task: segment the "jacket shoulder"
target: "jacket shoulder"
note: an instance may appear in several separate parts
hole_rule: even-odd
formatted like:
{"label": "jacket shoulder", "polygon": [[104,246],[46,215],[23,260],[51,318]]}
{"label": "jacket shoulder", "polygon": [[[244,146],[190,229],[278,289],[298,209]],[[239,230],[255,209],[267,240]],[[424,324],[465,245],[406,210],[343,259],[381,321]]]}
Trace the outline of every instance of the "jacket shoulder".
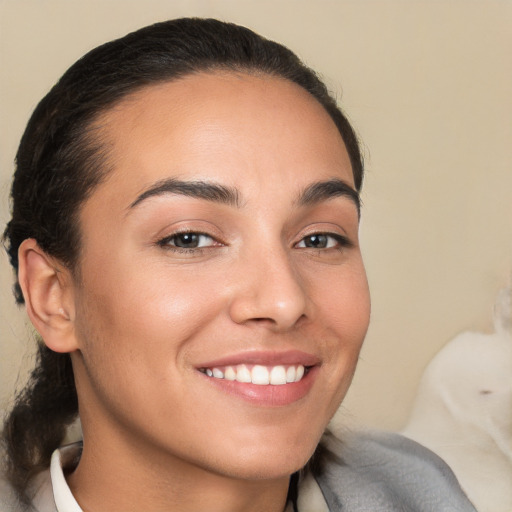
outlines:
{"label": "jacket shoulder", "polygon": [[460,487],[452,471],[440,458],[428,449],[413,441],[397,434],[383,432],[364,431],[347,433],[340,439],[328,434],[323,442],[324,450],[323,462],[315,477],[331,510],[341,510],[351,512],[374,510],[394,512],[398,511],[417,512],[477,512]]}

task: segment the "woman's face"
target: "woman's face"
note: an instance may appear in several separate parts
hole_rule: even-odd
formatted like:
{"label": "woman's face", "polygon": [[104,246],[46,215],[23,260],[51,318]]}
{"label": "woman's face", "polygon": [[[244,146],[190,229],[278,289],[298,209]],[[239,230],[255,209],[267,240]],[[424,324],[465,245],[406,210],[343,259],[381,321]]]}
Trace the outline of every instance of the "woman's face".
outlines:
{"label": "woman's face", "polygon": [[323,431],[344,396],[351,381],[369,318],[369,294],[358,241],[358,211],[350,163],[344,144],[332,120],[316,100],[298,86],[277,78],[220,72],[195,75],[173,82],[143,89],[103,116],[97,126],[108,153],[109,176],[83,205],[80,220],[83,241],[79,278],[75,286],[75,337],[79,350],[73,353],[85,437],[115,448],[158,453],[165,461],[230,476],[260,478],[288,475],[302,466],[312,454]]}

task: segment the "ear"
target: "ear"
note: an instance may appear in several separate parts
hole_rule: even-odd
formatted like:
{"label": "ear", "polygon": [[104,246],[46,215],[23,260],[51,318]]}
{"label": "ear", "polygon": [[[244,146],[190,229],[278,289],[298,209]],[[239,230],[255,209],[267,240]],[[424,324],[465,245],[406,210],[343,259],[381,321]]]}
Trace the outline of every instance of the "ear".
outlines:
{"label": "ear", "polygon": [[72,275],[69,270],[55,259],[44,252],[34,239],[26,239],[20,246],[18,253],[19,262],[18,277],[25,301],[27,312],[32,323],[43,339],[48,348],[56,352],[71,352],[78,349],[74,333],[74,323],[75,313]]}

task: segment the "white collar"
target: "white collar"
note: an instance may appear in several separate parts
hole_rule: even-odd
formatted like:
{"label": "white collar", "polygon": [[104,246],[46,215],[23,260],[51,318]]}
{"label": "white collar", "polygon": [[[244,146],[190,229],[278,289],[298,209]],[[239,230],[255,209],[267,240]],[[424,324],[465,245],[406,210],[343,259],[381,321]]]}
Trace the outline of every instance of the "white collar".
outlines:
{"label": "white collar", "polygon": [[72,462],[78,458],[81,450],[81,443],[76,443],[62,448],[53,452],[51,460],[50,471],[54,498],[57,512],[83,512],[73,496],[65,478],[63,469],[69,466]]}

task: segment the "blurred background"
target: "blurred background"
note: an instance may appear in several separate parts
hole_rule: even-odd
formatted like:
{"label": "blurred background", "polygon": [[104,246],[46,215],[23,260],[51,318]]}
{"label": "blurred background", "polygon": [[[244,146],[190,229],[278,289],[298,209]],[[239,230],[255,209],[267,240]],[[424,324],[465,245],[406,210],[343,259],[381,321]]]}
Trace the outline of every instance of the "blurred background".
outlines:
{"label": "blurred background", "polygon": [[[353,387],[342,407],[340,421],[396,430],[405,425],[422,371],[438,349],[463,330],[492,331],[492,305],[498,289],[510,284],[512,265],[512,0],[113,0],[0,0],[0,223],[3,228],[9,217],[8,196],[15,152],[25,124],[38,101],[73,62],[91,48],[149,23],[181,16],[214,17],[243,24],[288,46],[322,75],[352,121],[364,145],[367,171],[361,232],[363,248],[372,294],[372,321]],[[12,277],[5,252],[0,253],[0,409],[7,408],[17,385],[21,385],[32,362],[34,340],[23,311],[15,307],[11,292]]]}

